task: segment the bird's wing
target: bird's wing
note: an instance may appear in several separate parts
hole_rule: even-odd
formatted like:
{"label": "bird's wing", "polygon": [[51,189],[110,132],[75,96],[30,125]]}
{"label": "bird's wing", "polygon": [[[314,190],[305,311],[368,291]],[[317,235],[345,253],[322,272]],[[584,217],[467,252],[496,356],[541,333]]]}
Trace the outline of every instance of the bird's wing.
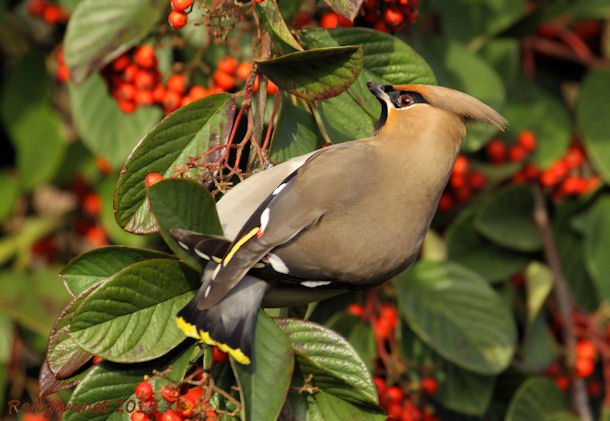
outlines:
{"label": "bird's wing", "polygon": [[215,271],[210,282],[206,285],[198,305],[199,310],[209,309],[222,299],[258,261],[268,256],[275,271],[288,275],[289,268],[283,267],[281,261],[273,261],[274,255],[268,255],[274,248],[286,243],[302,232],[315,224],[343,193],[356,194],[355,189],[351,188],[342,189],[343,185],[353,185],[349,177],[352,172],[351,165],[366,162],[370,150],[355,142],[344,144],[323,150],[309,158],[305,164],[294,171],[278,185],[275,189],[262,203],[243,226]]}
{"label": "bird's wing", "polygon": [[170,229],[170,234],[177,242],[184,249],[204,260],[219,263],[228,250],[231,244],[231,242],[223,237],[199,233],[194,231],[176,228]]}

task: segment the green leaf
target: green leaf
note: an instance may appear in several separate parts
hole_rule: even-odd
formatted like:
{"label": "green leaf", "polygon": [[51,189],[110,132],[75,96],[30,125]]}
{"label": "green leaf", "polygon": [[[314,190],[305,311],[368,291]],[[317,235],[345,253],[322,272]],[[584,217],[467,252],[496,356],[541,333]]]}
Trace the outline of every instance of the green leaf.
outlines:
{"label": "green leaf", "polygon": [[545,420],[550,419],[551,414],[568,408],[567,400],[565,396],[555,385],[552,380],[545,378],[534,378],[529,379],[524,382],[515,394],[509,406],[506,416],[506,421],[539,420]]}
{"label": "green leaf", "polygon": [[314,118],[302,101],[288,94],[283,94],[280,111],[277,119],[278,123],[273,133],[272,138],[270,160],[273,162],[284,162],[294,157],[306,154],[315,150],[323,145],[324,141],[318,129]]}
{"label": "green leaf", "polygon": [[101,2],[96,0],[82,0],[71,15],[64,40],[64,51],[66,63],[70,70],[71,78],[75,83],[80,84],[92,73],[102,68],[115,58],[139,42],[143,37],[147,35],[159,20],[168,5],[162,0],[134,0],[130,1],[114,0],[109,0]]}
{"label": "green leaf", "polygon": [[242,414],[242,419],[249,420],[273,420],[277,419],[289,389],[294,368],[294,355],[290,342],[282,331],[264,311],[259,311],[256,327],[253,361],[250,365],[244,365],[238,364],[230,360],[240,389],[241,402],[244,404],[245,418]]}
{"label": "green leaf", "polygon": [[545,92],[540,87],[522,79],[516,85],[519,89],[511,89],[509,99],[503,111],[504,115],[510,123],[505,137],[515,139],[522,130],[530,130],[535,134],[537,141],[537,147],[529,158],[529,161],[544,169],[563,156],[569,145],[572,133],[572,123],[571,118],[564,106],[559,100]]}
{"label": "green leaf", "polygon": [[478,48],[495,35],[505,30],[525,16],[526,12],[526,0],[497,0],[493,1],[481,0],[442,0],[437,3],[437,10],[441,13],[442,26],[448,37],[464,43],[469,42],[472,49]]}
{"label": "green leaf", "polygon": [[528,328],[521,347],[521,358],[516,364],[520,369],[530,373],[540,373],[550,366],[550,364],[557,360],[559,353],[559,347],[550,328],[546,322],[544,314],[539,314],[533,321]]}
{"label": "green leaf", "polygon": [[366,88],[366,82],[371,81],[393,84],[421,83],[426,84],[435,84],[435,77],[427,63],[409,46],[395,37],[371,29],[361,28],[337,28],[332,30],[314,29],[302,31],[299,36],[303,44],[310,48],[317,48],[352,45],[360,45],[364,53],[363,68],[356,82],[344,93],[334,98],[319,102],[320,113],[326,129],[333,141],[338,142],[366,137],[372,134],[380,115],[380,107],[378,101]]}
{"label": "green leaf", "polygon": [[204,187],[194,181],[179,179],[165,179],[148,188],[148,195],[151,208],[160,228],[161,234],[165,241],[176,254],[185,260],[190,261],[198,268],[199,260],[181,247],[177,243],[169,234],[170,228],[180,228],[202,233],[222,236],[223,232],[217,214],[214,200]]}
{"label": "green leaf", "polygon": [[275,0],[266,0],[257,4],[257,9],[262,12],[262,14],[265,18],[267,30],[281,42],[296,50],[304,50],[290,31]]}
{"label": "green leaf", "polygon": [[178,328],[175,322],[175,315],[193,296],[192,292],[199,284],[198,274],[176,261],[168,259],[153,259],[132,264],[107,280],[79,306],[71,324],[71,335],[80,346],[89,352],[111,361],[128,363],[146,361],[156,358],[166,353],[184,340],[184,335]]}
{"label": "green leaf", "polygon": [[91,250],[80,255],[70,261],[60,274],[68,291],[74,296],[79,295],[92,286],[114,275],[131,264],[146,260],[163,258],[170,259],[174,259],[173,255],[168,254],[146,249],[131,248],[123,246],[109,246]]}
{"label": "green leaf", "polygon": [[343,16],[351,21],[352,21],[356,18],[364,0],[324,0],[336,13]]}
{"label": "green leaf", "polygon": [[325,391],[321,390],[316,392],[312,395],[307,395],[307,419],[316,421],[333,420],[382,421],[387,419],[387,416],[381,408],[371,408],[359,406],[352,403]]}
{"label": "green leaf", "polygon": [[8,315],[4,312],[0,312],[0,334],[3,339],[2,343],[0,343],[0,365],[3,365],[9,363],[11,357],[13,345],[13,329],[14,327],[12,321]]}
{"label": "green leaf", "polygon": [[150,107],[140,107],[135,113],[127,114],[120,110],[115,100],[109,95],[106,85],[101,76],[96,74],[91,76],[86,82],[80,86],[69,85],[69,92],[72,115],[77,129],[84,143],[94,154],[106,158],[115,169],[123,164],[129,153],[136,143],[161,117],[161,112],[158,108]]}
{"label": "green leaf", "polygon": [[[133,150],[125,165],[117,183],[115,197],[116,218],[119,225],[129,232],[142,233],[149,233],[158,229],[149,211],[146,199],[145,178],[148,173],[156,172],[168,177],[173,176],[179,168],[184,167],[189,157],[195,157],[207,151],[212,147],[226,143],[232,126],[235,109],[235,102],[230,94],[218,94],[199,100],[179,109],[165,118],[144,137]],[[205,169],[198,167],[187,170],[182,176],[199,181],[205,173]],[[209,159],[218,159],[217,155],[212,154]]]}
{"label": "green leaf", "polygon": [[488,241],[478,233],[474,226],[478,211],[476,207],[470,207],[462,210],[447,230],[446,237],[447,250],[449,259],[459,263],[482,276],[489,281],[501,281],[521,270],[528,264],[529,260],[526,256],[508,250]]}
{"label": "green leaf", "polygon": [[344,312],[337,312],[326,324],[327,327],[335,331],[347,339],[354,348],[371,373],[373,371],[377,355],[376,354],[377,351],[373,331],[370,324],[366,323],[359,317],[348,314]]}
{"label": "green leaf", "polygon": [[542,246],[542,240],[533,218],[533,196],[529,187],[524,185],[514,185],[491,194],[481,207],[475,222],[475,227],[479,233],[498,244],[518,251],[531,252],[539,250]]}
{"label": "green leaf", "polygon": [[512,316],[488,283],[478,275],[452,262],[427,262],[419,262],[408,271],[398,276],[394,281],[400,311],[417,335],[443,357],[461,367],[483,375],[497,374],[509,365],[515,349],[516,339],[516,330]]}
{"label": "green leaf", "polygon": [[610,70],[604,70],[602,71],[593,71],[588,74],[583,81],[577,107],[577,117],[589,160],[603,179],[610,184],[610,122],[607,117],[610,112],[610,107],[607,100],[610,90]]}
{"label": "green leaf", "polygon": [[608,250],[610,250],[610,195],[606,194],[598,198],[594,205],[588,218],[588,223],[586,227],[584,238],[584,249],[583,249],[586,267],[592,278],[602,298],[606,300],[610,300],[610,283],[608,279],[610,275],[610,259],[608,259]]}
{"label": "green leaf", "polygon": [[362,68],[363,52],[359,46],[348,46],[346,47],[339,47],[319,48],[296,52],[267,60],[258,62],[260,70],[281,88],[296,96],[313,101],[334,97],[345,91],[359,75]]}
{"label": "green leaf", "polygon": [[377,408],[378,399],[376,391],[367,368],[351,345],[342,337],[336,333],[324,327],[314,323],[298,319],[277,319],[276,321],[281,329],[285,332],[292,344],[301,373],[306,378],[309,374],[313,374],[313,385],[344,400],[358,404]]}
{"label": "green leaf", "polygon": [[4,222],[12,213],[19,197],[19,182],[17,177],[13,174],[6,171],[0,171],[0,196],[2,199],[0,202],[0,224]]}
{"label": "green leaf", "polygon": [[[420,50],[423,56],[434,70],[440,85],[459,90],[471,95],[487,104],[493,108],[498,109],[505,104],[505,89],[501,79],[493,68],[484,60],[457,42],[438,38],[424,40]],[[481,123],[473,123],[469,125],[463,147],[469,151],[475,151],[485,145],[492,135],[497,132],[497,128]]]}
{"label": "green leaf", "polygon": [[527,267],[525,271],[527,302],[527,314],[528,324],[531,324],[538,315],[544,304],[554,285],[554,279],[550,270],[547,266],[537,262],[532,262]]}

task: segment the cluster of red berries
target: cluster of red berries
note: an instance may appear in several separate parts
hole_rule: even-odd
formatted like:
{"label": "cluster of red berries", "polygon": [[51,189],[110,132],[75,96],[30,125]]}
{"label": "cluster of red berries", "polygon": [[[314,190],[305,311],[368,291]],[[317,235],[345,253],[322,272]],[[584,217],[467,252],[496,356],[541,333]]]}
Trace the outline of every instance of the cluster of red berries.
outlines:
{"label": "cluster of red berries", "polygon": [[601,183],[599,176],[593,174],[587,162],[584,150],[579,142],[573,142],[562,158],[554,162],[546,169],[541,169],[530,163],[525,163],[527,158],[536,147],[536,136],[530,131],[523,131],[517,136],[516,143],[509,147],[501,140],[497,139],[490,141],[486,148],[487,156],[492,163],[501,164],[507,161],[524,163],[523,167],[513,178],[513,183],[537,182],[542,186],[551,190],[554,198],[559,200],[567,196],[573,196],[586,194],[596,189]]}
{"label": "cluster of red berries", "polygon": [[445,190],[442,194],[439,202],[438,209],[443,212],[449,211],[457,204],[465,203],[471,198],[474,193],[483,189],[488,181],[485,174],[475,169],[471,168],[470,162],[465,155],[458,156],[452,169],[450,180]]}
{"label": "cluster of red berries", "polygon": [[85,239],[86,248],[97,248],[109,245],[109,240],[106,232],[99,222],[99,218],[102,207],[102,199],[100,195],[92,191],[86,181],[82,177],[77,177],[73,180],[72,191],[76,196],[79,206],[81,212],[75,221],[74,225],[76,233]]}
{"label": "cluster of red berries", "polygon": [[[597,352],[595,345],[589,339],[580,339],[577,344],[575,350],[576,357],[572,371],[572,375],[578,377],[588,379],[587,386],[587,390],[590,397],[595,398],[600,397],[602,386],[599,380],[592,377],[595,371]],[[565,391],[569,389],[571,382],[571,376],[559,362],[555,362],[546,370],[546,375],[552,378],[559,389]]]}
{"label": "cluster of red berries", "polygon": [[324,14],[320,17],[319,24],[321,28],[330,29],[340,27],[350,27],[354,24],[348,19],[340,15],[333,12],[328,12]]}
{"label": "cluster of red berries", "polygon": [[[168,385],[163,387],[160,392],[162,403],[157,399],[152,385],[148,380],[144,380],[136,386],[134,393],[139,402],[138,410],[131,412],[131,421],[149,421],[153,420],[170,421],[178,421],[205,416],[205,420],[217,420],[217,414],[213,407],[206,402],[204,394],[205,390],[203,386],[198,386],[188,387],[188,384],[176,385]],[[212,357],[214,363],[225,363],[228,359],[228,355],[216,347],[213,348]],[[197,380],[205,380],[205,375],[199,372],[194,378]]]}
{"label": "cluster of red berries", "polygon": [[[377,338],[381,340],[387,340],[393,336],[396,328],[398,327],[398,314],[397,310],[394,306],[387,304],[383,304],[380,308],[377,316],[372,318],[373,325],[373,329]],[[360,317],[365,317],[365,308],[361,305],[353,303],[347,307],[345,311],[349,314]]]}
{"label": "cluster of red berries", "polygon": [[398,30],[406,24],[414,22],[418,15],[418,0],[386,0],[382,1],[372,0],[365,0],[362,9],[363,17],[365,21],[372,25],[373,29],[387,33]]}
{"label": "cluster of red berries", "polygon": [[69,14],[58,5],[51,3],[47,0],[30,0],[27,6],[27,10],[30,15],[40,18],[46,23],[50,25],[58,24],[67,22],[69,18]]}
{"label": "cluster of red berries", "polygon": [[170,0],[172,10],[168,16],[168,20],[171,26],[176,30],[180,29],[185,26],[188,21],[188,15],[192,10],[193,0]]}
{"label": "cluster of red berries", "polygon": [[[418,402],[414,401],[410,395],[406,395],[401,387],[395,385],[391,386],[387,384],[383,378],[377,376],[372,379],[376,387],[381,405],[386,409],[388,416],[388,420],[403,421],[440,421],[439,417],[436,415],[432,406],[424,406],[418,405]],[[423,395],[430,397],[435,395],[438,390],[438,383],[436,379],[432,377],[424,377],[419,384],[419,389]]]}

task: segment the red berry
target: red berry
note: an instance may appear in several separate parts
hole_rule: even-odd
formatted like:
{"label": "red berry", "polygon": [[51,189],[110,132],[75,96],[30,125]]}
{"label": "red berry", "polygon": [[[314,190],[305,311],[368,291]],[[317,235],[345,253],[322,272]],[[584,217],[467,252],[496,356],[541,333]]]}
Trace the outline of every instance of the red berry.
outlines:
{"label": "red berry", "polygon": [[576,169],[580,167],[584,162],[585,157],[583,150],[579,147],[575,146],[571,146],[566,153],[563,159],[566,165],[570,169]]}
{"label": "red berry", "polygon": [[450,186],[454,188],[454,189],[458,189],[466,185],[466,178],[464,174],[461,174],[453,173],[449,181]]}
{"label": "red berry", "polygon": [[449,194],[445,193],[443,193],[440,198],[438,206],[438,209],[443,212],[449,210],[453,207],[454,203],[452,198]]}
{"label": "red berry", "polygon": [[239,64],[235,72],[237,77],[238,78],[242,80],[246,80],[251,72],[253,67],[252,63],[248,62],[244,62]]}
{"label": "red berry", "polygon": [[150,173],[146,175],[145,180],[145,184],[148,188],[149,187],[155,184],[160,181],[164,178],[162,174],[156,173]]}
{"label": "red berry", "polygon": [[116,89],[114,93],[115,98],[120,101],[132,101],[135,97],[136,92],[137,90],[135,86],[131,84],[127,83],[121,83]]}
{"label": "red berry", "polygon": [[205,88],[201,86],[197,85],[194,85],[189,91],[188,96],[194,101],[204,98],[208,96],[209,96],[209,91]]}
{"label": "red berry", "polygon": [[136,50],[134,54],[134,63],[143,68],[147,69],[151,69],[157,66],[157,62],[154,49],[151,45],[143,45]]}
{"label": "red berry", "polygon": [[173,29],[177,30],[180,29],[185,26],[188,20],[188,16],[184,13],[173,10],[174,11],[171,11],[168,17],[168,20]]}
{"label": "red berry", "polygon": [[30,0],[27,6],[28,13],[33,16],[41,16],[47,5],[45,0]]}
{"label": "red berry", "polygon": [[159,84],[160,85],[157,85],[153,91],[153,96],[154,102],[162,104],[163,102],[164,96],[165,98],[166,89],[163,85]]}
{"label": "red berry", "polygon": [[325,14],[320,18],[320,26],[327,29],[336,28],[339,24],[339,16],[334,13],[330,12]]}
{"label": "red berry", "polygon": [[455,197],[459,204],[460,203],[464,203],[470,200],[472,196],[472,190],[470,186],[464,185],[464,186],[457,189],[455,193]]}
{"label": "red berry", "polygon": [[36,413],[25,413],[21,418],[20,417],[21,421],[50,421],[50,418],[49,418],[42,414]]}
{"label": "red berry", "polygon": [[465,175],[467,172],[469,168],[469,163],[468,158],[462,155],[461,155],[456,158],[456,160],[452,169],[452,174],[456,174]]}
{"label": "red berry", "polygon": [[348,314],[360,317],[364,315],[365,311],[364,307],[358,304],[353,303],[349,305],[348,305],[346,309],[346,311]]}
{"label": "red berry", "polygon": [[421,380],[420,387],[424,394],[428,396],[433,396],[437,393],[438,389],[438,383],[436,379],[431,377],[426,377]]}
{"label": "red berry", "polygon": [[235,77],[229,74],[222,71],[214,71],[213,77],[214,83],[224,90],[227,91],[233,89],[236,85],[236,81]]}
{"label": "red berry", "polygon": [[559,176],[553,171],[549,169],[548,169],[546,170],[545,170],[540,174],[539,179],[540,183],[545,187],[554,187],[560,180]]}
{"label": "red berry", "polygon": [[198,402],[203,394],[203,388],[199,386],[195,386],[188,389],[188,390],[183,396],[183,397],[191,399],[196,402]]}
{"label": "red berry", "polygon": [[184,419],[174,411],[170,409],[168,409],[163,413],[161,417],[161,421],[181,421]]}
{"label": "red berry", "polygon": [[511,146],[508,152],[509,159],[513,162],[520,162],[524,160],[527,156],[528,155],[528,151],[522,146],[520,144],[516,144],[516,145]]}
{"label": "red berry", "polygon": [[146,70],[140,70],[136,75],[134,81],[135,86],[139,89],[144,90],[152,90],[155,86],[156,82],[155,77],[152,73]]}
{"label": "red berry", "polygon": [[221,349],[214,345],[212,353],[212,357],[215,362],[222,363],[226,362],[228,359],[228,355],[227,353],[222,351]]}
{"label": "red berry", "polygon": [[476,171],[476,170],[471,172],[468,176],[468,185],[473,188],[477,190],[480,190],[484,188],[486,184],[487,180],[485,174],[479,171]]}
{"label": "red berry", "polygon": [[206,421],[216,421],[217,419],[217,414],[212,410],[207,410],[205,413],[205,417]]}
{"label": "red berry", "polygon": [[128,67],[131,62],[129,57],[127,54],[123,54],[118,57],[111,63],[111,67],[113,71],[117,72],[122,72]]}
{"label": "red berry", "polygon": [[400,26],[404,21],[404,16],[402,12],[398,7],[394,6],[390,6],[385,10],[384,17],[385,22],[390,25],[396,27]]}
{"label": "red berry", "polygon": [[583,178],[576,176],[568,176],[562,183],[560,188],[564,194],[571,195],[577,195],[583,193],[586,189],[586,182]]}
{"label": "red berry", "polygon": [[538,178],[540,172],[538,168],[534,165],[530,164],[526,164],[524,168],[523,169],[523,173],[525,177],[529,180],[534,180]]}
{"label": "red berry", "polygon": [[162,103],[164,108],[167,113],[174,111],[179,108],[182,101],[182,96],[175,92],[170,90],[166,90]]}
{"label": "red berry", "polygon": [[586,184],[587,184],[584,192],[582,193],[588,193],[597,189],[601,184],[601,179],[600,177],[596,175],[586,180]]}
{"label": "red berry", "polygon": [[151,399],[153,394],[153,389],[151,385],[148,381],[142,381],[136,386],[135,390],[135,394],[136,398],[142,401],[147,401]]}
{"label": "red berry", "polygon": [[180,416],[188,418],[194,415],[197,407],[196,401],[189,397],[185,396],[181,396],[178,400],[176,407],[177,412]]}
{"label": "red berry", "polygon": [[374,29],[381,32],[388,33],[390,32],[390,30],[385,21],[381,20],[379,20],[373,25],[373,29]]}
{"label": "red berry", "polygon": [[384,380],[380,377],[375,376],[374,378],[373,376],[373,382],[375,385],[379,396],[385,395],[386,389],[387,391],[387,386]]}
{"label": "red berry", "polygon": [[155,101],[154,100],[153,90],[138,90],[136,93],[134,100],[137,105],[153,105]]}
{"label": "red berry", "polygon": [[532,152],[536,147],[536,138],[533,132],[529,131],[530,130],[525,130],[520,133],[517,137],[517,144],[521,146],[528,152]]}
{"label": "red berry", "polygon": [[396,327],[398,323],[398,313],[395,307],[390,305],[382,305],[380,311],[380,318],[386,319],[390,324],[392,327]]}
{"label": "red berry", "polygon": [[230,56],[225,56],[225,57],[221,59],[218,63],[217,68],[218,71],[224,72],[228,74],[232,74],[235,73],[238,67],[238,63],[236,59],[234,57]]}
{"label": "red berry", "polygon": [[193,5],[193,0],[171,0],[171,5],[174,11],[179,12],[183,12],[188,9]]}
{"label": "red berry", "polygon": [[570,380],[568,376],[564,375],[559,375],[554,379],[555,385],[556,383],[557,388],[563,391],[567,391],[570,385]]}
{"label": "red berry", "polygon": [[550,172],[551,171],[560,179],[564,178],[567,174],[568,173],[568,169],[567,165],[564,161],[560,160],[559,161],[555,161],[549,168]]}
{"label": "red berry", "polygon": [[42,14],[42,18],[47,24],[52,25],[58,23],[68,22],[67,21],[69,17],[67,13],[60,7],[56,5],[52,4],[48,4],[45,8]]}
{"label": "red berry", "polygon": [[137,108],[137,104],[133,101],[119,100],[117,104],[118,106],[121,110],[122,111],[127,114],[133,113],[136,109]]}
{"label": "red berry", "polygon": [[134,82],[135,79],[137,74],[139,73],[140,69],[137,65],[132,63],[128,65],[123,74],[123,79],[128,82]]}
{"label": "red berry", "polygon": [[170,403],[177,401],[180,395],[179,389],[177,387],[170,385],[163,387],[161,393],[164,400]]}
{"label": "red berry", "polygon": [[524,285],[525,281],[525,277],[520,273],[515,273],[510,279],[511,284],[516,288],[519,288]]}
{"label": "red berry", "polygon": [[187,81],[185,74],[174,74],[168,79],[167,84],[167,89],[175,92],[181,95],[186,91]]}
{"label": "red berry", "polygon": [[588,377],[594,372],[595,366],[594,360],[591,358],[587,358],[577,357],[574,366],[575,374],[579,377]]}
{"label": "red berry", "polygon": [[507,155],[507,149],[506,145],[503,141],[498,139],[494,139],[489,142],[486,147],[486,152],[488,157],[491,162],[496,163],[502,163],[506,161]]}
{"label": "red berry", "polygon": [[402,401],[403,397],[403,392],[401,388],[397,386],[391,386],[386,390],[385,397],[386,400],[391,403],[399,403]]}
{"label": "red berry", "polygon": [[102,358],[98,356],[94,356],[92,360],[92,364],[95,365],[96,365],[100,364],[103,360]]}
{"label": "red berry", "polygon": [[380,318],[375,321],[374,326],[374,334],[381,339],[387,339],[392,335],[393,331],[393,327],[391,323],[388,319]]}
{"label": "red berry", "polygon": [[267,93],[270,95],[275,95],[279,90],[279,88],[273,81],[269,80],[268,79],[267,89]]}
{"label": "red berry", "polygon": [[402,413],[403,407],[401,403],[397,402],[393,402],[388,405],[387,410],[388,419],[400,419]]}
{"label": "red berry", "polygon": [[576,352],[577,358],[583,358],[594,359],[596,356],[596,348],[594,344],[589,340],[583,339],[578,342],[576,346]]}

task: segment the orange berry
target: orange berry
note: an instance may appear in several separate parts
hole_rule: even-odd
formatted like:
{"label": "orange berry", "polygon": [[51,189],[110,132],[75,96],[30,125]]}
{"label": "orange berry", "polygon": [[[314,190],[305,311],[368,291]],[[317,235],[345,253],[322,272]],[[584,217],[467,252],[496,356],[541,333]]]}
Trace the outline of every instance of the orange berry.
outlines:
{"label": "orange berry", "polygon": [[167,113],[174,111],[179,108],[182,101],[182,96],[175,92],[170,90],[166,90],[162,103],[164,108]]}
{"label": "orange berry", "polygon": [[237,61],[234,57],[230,56],[225,56],[225,57],[221,59],[218,63],[217,68],[217,70],[228,74],[232,74],[235,73],[238,66],[238,62]]}
{"label": "orange berry", "polygon": [[138,105],[153,105],[155,101],[154,100],[153,91],[151,90],[139,90],[136,92],[135,99],[135,103]]}
{"label": "orange berry", "polygon": [[163,99],[165,98],[166,89],[163,85],[159,84],[154,89],[152,95],[153,93],[153,98],[154,102],[159,103],[163,103]]}
{"label": "orange berry", "polygon": [[124,113],[128,114],[132,113],[136,110],[137,106],[137,105],[134,101],[120,100],[117,103],[119,107]]}
{"label": "orange berry", "polygon": [[463,175],[467,172],[469,167],[469,163],[468,158],[462,155],[461,155],[456,158],[456,160],[452,169],[452,174],[459,174]]}
{"label": "orange berry", "polygon": [[398,322],[398,314],[397,310],[394,306],[390,305],[382,305],[380,311],[380,318],[383,318],[387,320],[394,329],[397,326]]}
{"label": "orange berry", "polygon": [[127,82],[132,82],[135,80],[136,76],[140,71],[139,66],[133,63],[128,65],[123,74],[123,79]]}
{"label": "orange berry", "polygon": [[193,4],[193,0],[171,0],[171,5],[174,11],[179,12],[185,12],[185,10],[189,9]]}
{"label": "orange berry", "polygon": [[120,101],[129,101],[133,100],[137,91],[135,86],[131,84],[127,83],[121,83],[116,89],[114,95],[115,98]]}
{"label": "orange berry", "polygon": [[136,75],[134,81],[135,86],[139,89],[144,90],[152,90],[155,86],[156,83],[154,75],[150,72],[146,70],[140,70]]}
{"label": "orange berry", "polygon": [[250,74],[252,70],[253,66],[253,64],[249,62],[243,62],[238,65],[238,66],[235,73],[236,73],[237,78],[241,79],[242,80],[246,80]]}
{"label": "orange berry", "polygon": [[86,231],[85,236],[89,243],[94,247],[101,247],[107,245],[107,238],[106,234],[104,230],[101,226],[96,225],[91,227]]}
{"label": "orange berry", "polygon": [[49,418],[42,414],[36,413],[23,413],[25,414],[21,417],[21,421],[50,421],[50,418]]}
{"label": "orange berry", "polygon": [[574,368],[576,376],[583,378],[588,377],[594,372],[595,368],[595,364],[593,358],[587,358],[577,357],[576,362],[575,360]]}
{"label": "orange berry", "polygon": [[596,175],[586,180],[586,187],[584,192],[585,194],[595,190],[601,185],[601,179],[600,177]]}
{"label": "orange berry", "polygon": [[189,398],[195,401],[196,402],[200,400],[203,394],[203,388],[199,386],[195,386],[188,389],[188,391],[182,396],[188,398]]}
{"label": "orange berry", "polygon": [[339,15],[336,14],[332,12],[329,12],[325,14],[320,18],[320,26],[327,29],[336,28],[339,24]]}
{"label": "orange berry", "polygon": [[528,152],[532,152],[536,147],[536,138],[533,132],[527,130],[523,130],[517,137],[517,143],[521,146]]}
{"label": "orange berry", "polygon": [[554,187],[560,180],[560,179],[555,172],[549,169],[548,169],[546,170],[545,170],[540,174],[539,179],[540,183],[545,187]]}
{"label": "orange berry", "polygon": [[578,358],[582,358],[595,359],[597,351],[595,345],[591,341],[587,340],[580,340],[576,346],[576,353]]}
{"label": "orange berry", "polygon": [[381,339],[387,339],[392,335],[393,331],[393,326],[391,322],[387,319],[383,318],[378,318],[374,324],[374,331],[377,337]]}
{"label": "orange berry", "polygon": [[209,421],[216,421],[217,419],[217,414],[212,410],[207,410],[205,413],[205,419]]}
{"label": "orange berry", "polygon": [[364,307],[358,304],[354,303],[348,305],[345,311],[349,314],[351,315],[358,316],[360,317],[364,315],[365,311]]}
{"label": "orange berry", "polygon": [[233,89],[236,85],[236,78],[231,75],[227,73],[218,70],[218,71],[214,72],[213,77],[214,83],[221,88],[227,91]]}
{"label": "orange berry", "polygon": [[402,12],[398,7],[394,6],[390,6],[385,10],[384,17],[385,22],[390,25],[396,27],[401,25],[404,21],[404,16]]}
{"label": "orange berry", "polygon": [[267,93],[270,95],[275,95],[279,90],[278,86],[272,81],[270,80],[268,80],[267,87]]}
{"label": "orange berry", "polygon": [[168,89],[182,95],[186,91],[187,81],[185,74],[174,74],[168,79],[167,84],[167,89]]}
{"label": "orange berry", "polygon": [[173,29],[177,30],[180,29],[185,26],[188,20],[188,17],[185,13],[174,10],[172,11],[171,11],[168,17],[168,20]]}
{"label": "orange berry", "polygon": [[164,178],[162,174],[156,173],[150,173],[146,175],[145,180],[145,184],[148,188],[149,187],[155,184],[160,181]]}
{"label": "orange berry", "polygon": [[100,171],[105,174],[110,174],[112,170],[111,166],[107,159],[101,156],[96,156],[95,159],[95,164]]}
{"label": "orange berry", "polygon": [[83,201],[83,209],[85,213],[91,216],[96,216],[100,213],[102,205],[102,201],[100,195],[93,193],[89,193],[91,194],[86,195]]}
{"label": "orange berry", "polygon": [[422,379],[420,383],[420,387],[424,394],[428,396],[433,396],[437,393],[438,389],[438,383],[436,379],[432,377],[426,377]]}
{"label": "orange berry", "polygon": [[157,65],[157,61],[154,49],[151,45],[143,45],[136,50],[134,54],[134,63],[138,66],[147,69],[153,68]]}
{"label": "orange berry", "polygon": [[194,85],[189,91],[188,96],[194,101],[204,98],[208,96],[209,96],[209,91],[205,88],[201,86],[197,85]]}
{"label": "orange berry", "polygon": [[568,172],[568,168],[566,163],[564,161],[560,160],[559,161],[555,161],[549,168],[549,170],[553,172],[560,179],[561,179],[566,176]]}
{"label": "orange berry", "polygon": [[507,155],[507,149],[506,145],[503,141],[498,139],[494,139],[489,142],[486,147],[486,152],[488,157],[491,162],[496,163],[502,163],[506,161]]}

